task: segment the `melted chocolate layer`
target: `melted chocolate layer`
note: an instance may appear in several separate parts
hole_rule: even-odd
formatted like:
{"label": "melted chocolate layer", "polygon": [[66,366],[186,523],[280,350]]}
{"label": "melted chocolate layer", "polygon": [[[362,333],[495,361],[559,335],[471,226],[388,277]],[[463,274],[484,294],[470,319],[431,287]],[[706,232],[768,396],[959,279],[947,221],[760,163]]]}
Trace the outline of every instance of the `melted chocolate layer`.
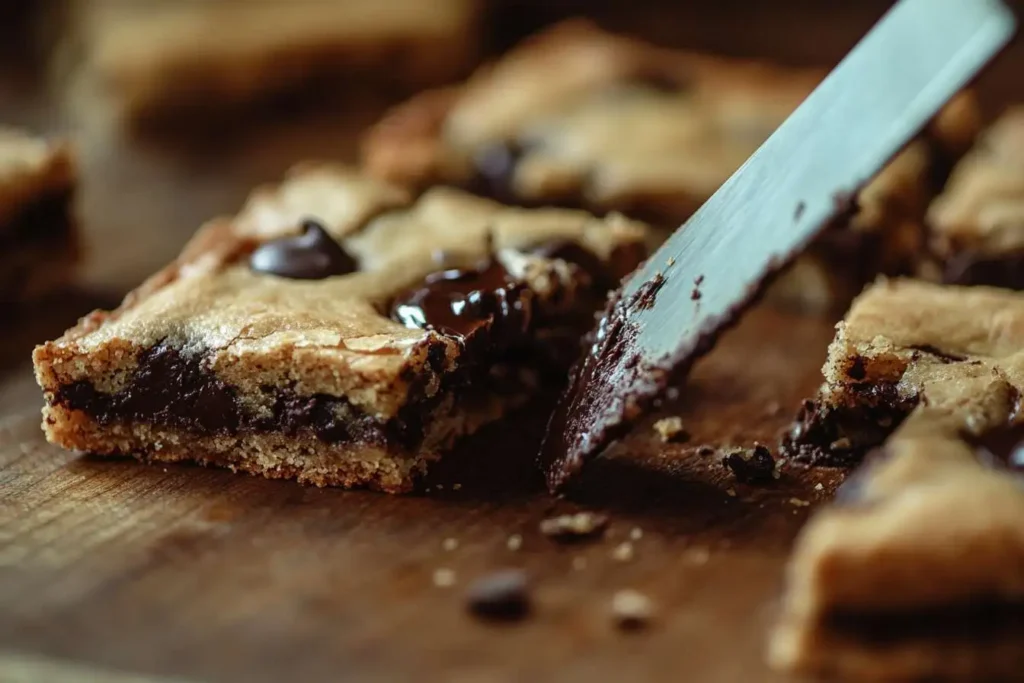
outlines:
{"label": "melted chocolate layer", "polygon": [[[855,407],[831,407],[809,400],[804,402],[796,419],[783,437],[782,450],[785,455],[797,461],[815,465],[846,467],[859,463],[868,451],[882,444],[916,406],[918,400],[901,397],[895,384],[852,385],[850,391],[858,396],[859,405]],[[855,374],[856,365],[850,374]]]}
{"label": "melted chocolate layer", "polygon": [[836,610],[826,618],[827,627],[835,632],[848,634],[866,643],[884,645],[901,641],[923,639],[934,641],[968,640],[981,642],[988,639],[1013,635],[1024,636],[1024,603],[988,598],[962,604],[937,605],[912,611],[864,612],[849,610]]}
{"label": "melted chocolate layer", "polygon": [[321,394],[309,396],[274,387],[264,387],[262,404],[270,406],[270,412],[256,414],[241,401],[238,390],[222,381],[209,369],[210,362],[204,355],[189,355],[161,342],[141,357],[131,383],[118,392],[111,394],[97,391],[89,382],[81,381],[62,387],[53,403],[84,412],[102,424],[128,422],[158,425],[201,434],[236,434],[244,432],[282,432],[291,436],[307,430],[326,443],[353,442],[383,445],[397,445],[414,450],[421,442],[426,430],[424,420],[446,395],[465,389],[469,384],[487,384],[489,389],[496,389],[486,378],[474,377],[471,370],[442,373],[445,351],[440,343],[428,351],[428,366],[441,376],[441,388],[429,398],[425,393],[426,376],[410,389],[410,400],[394,418],[383,420],[368,414],[341,398]]}
{"label": "melted chocolate layer", "polygon": [[981,285],[993,286],[1017,290],[1024,289],[1024,251],[1005,254],[990,255],[974,252],[963,252],[951,258],[945,265],[943,276],[943,283],[974,286]]}

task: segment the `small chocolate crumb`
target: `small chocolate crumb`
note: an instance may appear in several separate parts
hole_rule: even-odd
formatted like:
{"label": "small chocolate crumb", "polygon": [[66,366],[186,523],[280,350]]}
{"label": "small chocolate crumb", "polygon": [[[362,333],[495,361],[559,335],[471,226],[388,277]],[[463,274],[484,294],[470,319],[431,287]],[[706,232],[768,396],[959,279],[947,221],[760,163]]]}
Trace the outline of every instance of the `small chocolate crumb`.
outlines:
{"label": "small chocolate crumb", "polygon": [[709,457],[715,454],[716,450],[714,447],[707,445],[702,445],[696,451],[698,456],[705,457]]}
{"label": "small chocolate crumb", "polygon": [[673,416],[660,419],[654,423],[653,428],[659,435],[663,443],[685,443],[690,437],[689,433],[684,429],[682,419],[677,416]]}
{"label": "small chocolate crumb", "polygon": [[456,576],[453,570],[446,568],[439,568],[434,571],[432,580],[435,587],[445,588],[453,586],[456,581]]}
{"label": "small chocolate crumb", "polygon": [[632,560],[634,556],[633,545],[628,540],[618,545],[612,552],[612,558],[617,561],[624,562],[628,562]]}
{"label": "small chocolate crumb", "polygon": [[703,274],[701,274],[696,277],[694,282],[695,286],[700,286],[703,282],[705,278]]}
{"label": "small chocolate crumb", "polygon": [[506,543],[507,547],[510,551],[517,551],[521,548],[523,540],[522,536],[518,534],[514,534],[509,536]]}
{"label": "small chocolate crumb", "polygon": [[611,611],[616,624],[620,629],[633,630],[645,627],[650,621],[654,615],[653,603],[646,595],[631,589],[624,589],[615,593],[612,600]]}
{"label": "small chocolate crumb", "polygon": [[799,201],[797,205],[794,212],[794,221],[798,221],[802,216],[806,208],[806,203],[803,201]]}
{"label": "small chocolate crumb", "polygon": [[474,581],[467,592],[467,602],[469,610],[479,618],[507,621],[517,620],[526,616],[530,608],[527,577],[523,571],[516,569],[505,569],[493,573]]}
{"label": "small chocolate crumb", "polygon": [[723,463],[733,474],[738,482],[746,484],[760,484],[769,483],[774,479],[773,474],[775,470],[775,462],[768,448],[762,444],[756,443],[752,449],[738,449],[731,452],[723,458]]}
{"label": "small chocolate crumb", "polygon": [[543,520],[540,525],[540,531],[545,535],[560,541],[578,540],[597,536],[608,526],[609,518],[605,515],[589,512],[577,512],[579,513],[561,515]]}
{"label": "small chocolate crumb", "polygon": [[699,301],[701,299],[702,295],[698,288],[695,287],[692,291],[690,296],[691,300],[695,301]]}

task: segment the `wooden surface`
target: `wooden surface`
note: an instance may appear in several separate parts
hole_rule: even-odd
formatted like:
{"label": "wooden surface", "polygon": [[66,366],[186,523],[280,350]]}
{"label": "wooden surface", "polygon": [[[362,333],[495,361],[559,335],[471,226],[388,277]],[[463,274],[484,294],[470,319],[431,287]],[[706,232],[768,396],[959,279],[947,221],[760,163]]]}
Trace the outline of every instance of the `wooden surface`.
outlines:
{"label": "wooden surface", "polygon": [[[377,115],[381,105],[346,102],[256,125],[228,126],[198,141],[127,142],[81,113],[57,114],[22,80],[0,92],[3,121],[72,133],[83,154],[82,212],[92,253],[79,288],[0,324],[0,680],[95,681],[594,680],[776,681],[761,660],[789,546],[801,523],[842,477],[840,472],[788,473],[772,487],[737,485],[715,459],[696,455],[698,445],[776,443],[777,432],[815,388],[832,324],[771,310],[756,310],[696,369],[680,400],[664,413],[681,415],[693,438],[687,445],[662,446],[647,425],[590,469],[575,499],[555,502],[543,493],[531,464],[540,418],[531,414],[471,441],[435,476],[428,495],[399,498],[364,492],[320,490],[193,467],[156,467],[80,456],[46,445],[38,427],[41,399],[26,358],[34,343],[57,334],[94,305],[107,305],[171,257],[203,219],[236,210],[252,185],[277,179],[292,162],[309,157],[352,158],[355,132]],[[533,580],[534,613],[522,623],[500,626],[481,623],[466,613],[462,592],[473,578],[509,566],[526,568]],[[607,538],[562,546],[538,534],[537,524],[554,511],[602,510],[613,517]],[[636,633],[617,632],[608,613],[612,594],[629,586],[651,596],[658,612],[649,629]],[[615,561],[611,553],[636,528],[643,529],[630,562]],[[436,588],[431,577],[439,567],[455,571],[456,586]],[[519,552],[505,547],[512,533],[524,537]],[[457,539],[456,550],[442,548],[447,538]],[[841,54],[839,38],[826,47]]]}

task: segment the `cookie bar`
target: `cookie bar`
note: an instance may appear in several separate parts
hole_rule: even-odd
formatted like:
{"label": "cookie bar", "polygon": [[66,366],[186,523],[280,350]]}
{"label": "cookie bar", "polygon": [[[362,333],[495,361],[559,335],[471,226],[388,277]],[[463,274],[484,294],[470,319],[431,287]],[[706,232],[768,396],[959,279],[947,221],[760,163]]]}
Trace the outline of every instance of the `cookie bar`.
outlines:
{"label": "cookie bar", "polygon": [[72,209],[75,187],[75,172],[71,152],[66,145],[31,136],[19,130],[0,128],[0,301],[13,302],[32,300],[65,284],[70,278],[78,252],[77,233]]}
{"label": "cookie bar", "polygon": [[859,461],[867,451],[881,444],[919,404],[932,410],[962,413],[969,431],[976,435],[1009,422],[1016,409],[1017,396],[1024,387],[1024,295],[996,288],[940,285],[909,279],[882,280],[875,283],[857,298],[843,321],[839,323],[823,369],[825,381],[815,400],[806,401],[797,420],[784,437],[783,450],[796,459],[817,464],[848,465]]}
{"label": "cookie bar", "polygon": [[1018,106],[1007,111],[982,137],[976,146],[956,167],[945,190],[932,204],[928,213],[929,251],[934,260],[931,276],[948,283],[971,285],[986,285],[1024,289],[1024,107]]}
{"label": "cookie bar", "polygon": [[[530,39],[495,64],[481,69],[462,86],[421,94],[391,113],[370,132],[364,143],[364,164],[376,176],[420,188],[438,182],[455,184],[514,204],[580,206],[597,213],[615,210],[662,227],[663,235],[682,224],[762,143],[817,84],[823,74],[817,70],[786,68],[660,48],[604,32],[587,22],[568,21]],[[977,107],[967,93],[948,106],[925,135],[859,197],[863,208],[825,233],[772,294],[816,309],[847,302],[875,273],[907,271],[907,257],[921,252],[923,215],[950,158],[958,157],[969,146],[977,127]]]}
{"label": "cookie bar", "polygon": [[799,536],[787,571],[787,591],[780,620],[770,639],[769,658],[775,668],[832,680],[1015,680],[1024,669],[1024,558],[1024,460],[1020,459],[1022,429],[1002,433],[1002,449],[973,445],[962,439],[967,414],[933,412],[923,404],[907,419],[890,441],[839,489],[835,503],[814,517]]}
{"label": "cookie bar", "polygon": [[129,295],[117,311],[93,313],[59,339],[39,346],[33,354],[37,378],[45,394],[44,429],[50,442],[90,452],[162,461],[185,460],[321,485],[365,486],[389,492],[410,491],[421,474],[460,439],[544,391],[544,379],[563,378],[608,291],[644,257],[645,226],[613,214],[601,219],[577,210],[511,208],[452,189],[436,188],[414,200],[406,191],[337,166],[309,165],[295,170],[282,185],[256,191],[237,217],[212,221],[197,234],[177,260]]}
{"label": "cookie bar", "polygon": [[124,0],[79,0],[75,7],[65,60],[77,66],[77,71],[115,105],[116,111],[129,121],[173,119],[182,112],[212,114],[216,107],[290,96],[303,89],[334,88],[339,81],[373,83],[373,89],[393,87],[401,91],[437,84],[461,75],[476,51],[477,0],[376,0],[256,2],[249,0],[150,0],[139,2]]}

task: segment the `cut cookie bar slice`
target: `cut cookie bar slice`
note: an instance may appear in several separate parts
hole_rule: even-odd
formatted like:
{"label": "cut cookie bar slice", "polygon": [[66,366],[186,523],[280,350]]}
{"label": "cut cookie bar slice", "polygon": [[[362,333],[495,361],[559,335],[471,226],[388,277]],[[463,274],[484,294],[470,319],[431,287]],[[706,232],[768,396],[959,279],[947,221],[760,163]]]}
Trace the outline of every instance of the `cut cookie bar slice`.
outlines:
{"label": "cut cookie bar slice", "polygon": [[644,226],[613,214],[601,220],[579,211],[510,208],[451,189],[432,189],[414,201],[405,191],[337,167],[312,165],[297,169],[282,185],[256,191],[238,217],[214,221],[201,230],[175,262],[143,284],[114,312],[94,312],[59,339],[35,349],[36,376],[45,393],[44,428],[51,442],[86,451],[164,461],[188,460],[322,485],[366,486],[390,492],[409,491],[426,468],[462,438],[537,395],[545,378],[562,377],[606,292],[643,257]]}
{"label": "cut cookie bar slice", "polygon": [[934,413],[922,405],[901,427],[891,440],[839,489],[836,502],[813,518],[798,539],[788,569],[782,617],[772,636],[768,655],[774,667],[807,675],[846,680],[1016,680],[1024,666],[1024,524],[1024,471],[1014,471],[1005,451],[999,459],[989,450],[970,446],[960,435],[967,426],[953,413]]}
{"label": "cut cookie bar slice", "polygon": [[992,427],[1008,424],[1024,382],[1024,295],[998,288],[946,286],[906,279],[880,280],[859,296],[838,328],[823,370],[825,381],[816,399],[805,403],[801,414],[784,439],[783,449],[797,459],[822,464],[845,465],[858,461],[866,451],[881,444],[917,405],[926,405],[931,410],[956,411],[963,416],[968,429],[979,436]]}
{"label": "cut cookie bar slice", "polygon": [[929,250],[935,260],[929,276],[950,283],[972,285],[990,285],[1024,290],[1024,106],[1009,109],[985,134],[976,146],[954,169],[946,189],[933,203],[928,212]]}
{"label": "cut cookie bar slice", "polygon": [[122,0],[78,0],[74,5],[65,61],[127,120],[166,121],[185,111],[213,115],[217,106],[246,104],[280,95],[291,95],[305,88],[333,87],[339,82],[373,82],[373,88],[392,87],[405,91],[442,82],[462,74],[474,54],[478,0],[375,0],[259,2],[248,0],[149,0],[141,2]]}
{"label": "cut cookie bar slice", "polygon": [[0,128],[0,301],[8,302],[29,301],[69,282],[78,253],[77,233],[72,209],[76,180],[71,152],[66,145],[34,137],[17,130]]}
{"label": "cut cookie bar slice", "polygon": [[[439,182],[454,184],[515,204],[581,206],[599,214],[613,209],[662,227],[662,235],[683,223],[765,140],[817,84],[822,73],[665,49],[603,32],[589,23],[571,20],[530,39],[496,63],[482,69],[461,86],[419,95],[381,121],[365,140],[364,159],[372,174],[418,188]],[[957,158],[970,143],[978,125],[974,99],[965,94],[944,111],[927,133],[860,197],[862,207],[825,234],[773,294],[816,309],[846,302],[876,273],[906,271],[922,248],[922,217],[950,158]]]}

